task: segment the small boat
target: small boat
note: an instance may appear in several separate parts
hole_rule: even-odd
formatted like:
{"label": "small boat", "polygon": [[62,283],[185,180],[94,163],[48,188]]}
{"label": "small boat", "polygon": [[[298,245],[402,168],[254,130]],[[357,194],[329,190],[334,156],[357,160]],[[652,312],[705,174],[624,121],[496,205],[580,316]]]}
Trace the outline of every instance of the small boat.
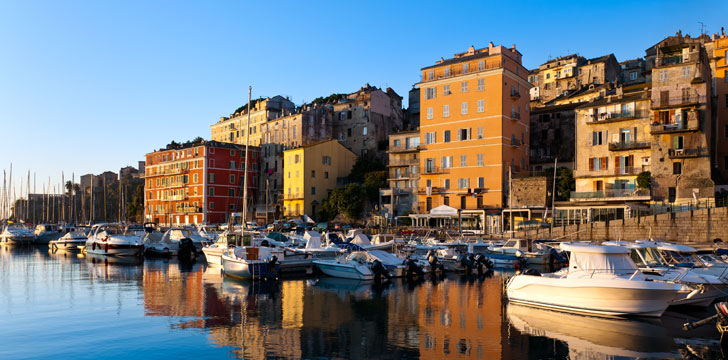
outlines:
{"label": "small boat", "polygon": [[282,249],[261,247],[243,246],[239,246],[222,253],[221,260],[224,275],[232,278],[241,279],[275,279],[278,275],[280,267],[278,260],[284,257]]}
{"label": "small boat", "polygon": [[656,242],[658,252],[667,264],[678,267],[692,268],[694,272],[701,274],[707,274],[715,276],[721,279],[724,283],[728,284],[728,264],[722,263],[705,263],[697,254],[697,250],[691,246],[664,242]]}
{"label": "small boat", "polygon": [[142,254],[144,245],[141,238],[136,234],[136,230],[127,230],[122,224],[116,223],[95,224],[87,240],[85,247],[88,254],[123,256],[138,256]]}
{"label": "small boat", "polygon": [[633,242],[614,241],[602,243],[603,245],[622,246],[630,250],[630,255],[637,266],[648,279],[654,281],[673,282],[685,285],[670,305],[682,305],[707,306],[723,294],[725,287],[722,281],[713,275],[696,273],[693,269],[673,267],[666,264],[656,249],[657,243],[645,241]]}
{"label": "small boat", "polygon": [[8,223],[0,234],[0,243],[9,245],[16,244],[30,244],[34,241],[35,237],[34,232],[26,224],[22,223]]}
{"label": "small boat", "polygon": [[343,255],[334,260],[314,260],[313,263],[325,274],[329,276],[349,279],[362,280],[373,280],[375,275],[371,268],[371,264],[367,256],[366,252],[359,251],[355,251],[348,255]]}
{"label": "small boat", "polygon": [[512,239],[507,241],[501,246],[491,246],[485,255],[491,257],[496,265],[511,265],[513,264],[501,264],[498,256],[489,256],[492,255],[512,255],[517,257],[519,262],[524,261],[529,265],[548,265],[552,263],[552,249],[544,244],[536,242],[531,239]]}
{"label": "small boat", "polygon": [[172,241],[168,236],[164,236],[168,233],[162,233],[158,231],[146,232],[143,239],[144,249],[144,254],[150,256],[176,256],[179,251],[179,241]]}
{"label": "small boat", "polygon": [[508,281],[506,291],[509,301],[531,306],[549,308],[570,312],[604,316],[640,316],[659,317],[678,295],[682,287],[679,283],[648,281],[629,256],[630,251],[624,247],[596,245],[581,243],[561,243],[561,249],[570,253],[568,267],[554,273],[540,274],[535,271],[528,271],[514,276]]}
{"label": "small boat", "polygon": [[77,250],[81,249],[85,244],[87,240],[87,236],[84,232],[80,231],[73,231],[65,234],[59,239],[50,241],[49,246],[53,251],[58,250],[69,250],[67,251]]}
{"label": "small boat", "polygon": [[218,236],[216,242],[210,245],[203,247],[202,251],[208,264],[214,266],[222,266],[221,256],[226,251],[237,244],[241,244],[241,234],[233,231],[227,231],[227,230]]}
{"label": "small boat", "polygon": [[[368,259],[371,264],[375,259],[381,262],[390,274],[391,276],[396,277],[401,277],[405,276],[405,272],[406,268],[405,264],[405,260],[400,258],[393,254],[382,250],[372,250],[366,252]],[[423,264],[416,264],[421,266]]]}
{"label": "small boat", "polygon": [[34,232],[35,239],[34,242],[40,244],[48,244],[50,241],[60,239],[64,234],[61,227],[55,224],[38,224],[35,229]]}

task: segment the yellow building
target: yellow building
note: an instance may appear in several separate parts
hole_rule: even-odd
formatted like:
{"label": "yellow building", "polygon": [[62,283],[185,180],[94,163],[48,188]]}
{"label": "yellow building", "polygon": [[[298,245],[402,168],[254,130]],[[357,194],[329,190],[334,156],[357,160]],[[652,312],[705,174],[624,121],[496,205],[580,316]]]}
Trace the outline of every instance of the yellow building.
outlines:
{"label": "yellow building", "polygon": [[420,177],[418,195],[420,212],[427,212],[440,205],[447,205],[459,209],[483,209],[487,207],[501,207],[505,204],[509,167],[516,173],[527,171],[529,155],[529,100],[528,91],[531,86],[527,81],[528,71],[521,64],[521,54],[513,47],[494,46],[491,42],[489,47],[481,49],[469,48],[467,52],[457,54],[451,59],[442,59],[435,64],[422,69],[422,81],[417,84],[421,89],[420,142]]}
{"label": "yellow building", "polygon": [[348,176],[357,158],[355,154],[335,140],[330,140],[308,144],[301,147],[284,151],[284,213],[287,217],[304,215],[315,216],[318,207],[337,185],[337,179]]}

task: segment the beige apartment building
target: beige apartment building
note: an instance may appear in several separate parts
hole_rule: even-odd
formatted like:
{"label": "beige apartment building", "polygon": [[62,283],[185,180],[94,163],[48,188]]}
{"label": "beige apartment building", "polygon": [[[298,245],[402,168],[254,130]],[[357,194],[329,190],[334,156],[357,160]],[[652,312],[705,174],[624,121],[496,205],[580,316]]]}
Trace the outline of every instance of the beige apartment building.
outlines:
{"label": "beige apartment building", "polygon": [[419,161],[420,135],[418,130],[400,132],[389,136],[388,159],[387,167],[389,188],[380,190],[380,203],[382,215],[393,221],[395,217],[418,212],[417,192],[419,181]]}
{"label": "beige apartment building", "polygon": [[250,119],[248,124],[248,113],[247,108],[243,109],[227,117],[221,117],[219,121],[211,125],[211,139],[214,141],[226,142],[241,145],[246,145],[246,124],[249,128],[249,145],[254,146],[259,146],[262,142],[262,132],[261,125],[266,122],[294,112],[296,106],[289,100],[279,95],[269,98],[259,99],[251,101],[253,104],[250,113]]}

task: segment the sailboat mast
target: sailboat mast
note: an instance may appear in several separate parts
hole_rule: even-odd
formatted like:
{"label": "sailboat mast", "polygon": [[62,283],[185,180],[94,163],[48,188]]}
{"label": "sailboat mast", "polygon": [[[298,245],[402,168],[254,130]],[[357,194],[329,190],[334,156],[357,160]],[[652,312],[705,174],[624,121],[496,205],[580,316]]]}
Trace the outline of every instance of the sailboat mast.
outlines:
{"label": "sailboat mast", "polygon": [[248,112],[246,130],[245,160],[244,170],[243,191],[243,229],[247,229],[247,201],[248,179],[248,171],[249,149],[250,120],[252,108],[251,100],[252,90],[252,86],[249,86],[248,108]]}
{"label": "sailboat mast", "polygon": [[509,203],[510,225],[510,238],[512,239],[514,234],[515,228],[513,221],[512,200],[512,164],[510,168],[509,166]]}

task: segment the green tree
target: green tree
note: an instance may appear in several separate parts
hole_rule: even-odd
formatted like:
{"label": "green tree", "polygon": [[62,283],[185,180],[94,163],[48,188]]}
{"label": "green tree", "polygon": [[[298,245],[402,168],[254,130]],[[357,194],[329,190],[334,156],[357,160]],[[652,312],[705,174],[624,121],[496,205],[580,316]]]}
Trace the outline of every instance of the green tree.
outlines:
{"label": "green tree", "polygon": [[[556,177],[556,201],[568,201],[570,198],[571,192],[575,190],[575,180],[573,176],[573,170],[563,167],[559,167],[556,172],[557,176]],[[554,175],[554,168],[544,169],[541,176],[549,177],[547,178],[552,179]]]}
{"label": "green tree", "polygon": [[383,163],[372,156],[366,155],[358,158],[352,168],[348,177],[349,182],[354,183],[362,183],[367,173],[381,171],[387,169]]}
{"label": "green tree", "polygon": [[323,202],[317,214],[319,221],[327,221],[332,219],[339,214],[343,214],[352,219],[358,219],[361,215],[363,211],[366,198],[366,191],[363,186],[357,183],[352,183],[336,188]]}
{"label": "green tree", "polygon": [[651,172],[649,171],[644,171],[639,173],[636,179],[637,184],[638,188],[644,189],[648,189],[651,188]]}
{"label": "green tree", "polygon": [[380,171],[375,171],[369,172],[364,175],[364,180],[363,184],[366,194],[367,200],[374,203],[377,203],[379,199],[379,189],[387,187],[387,170],[382,170]]}

